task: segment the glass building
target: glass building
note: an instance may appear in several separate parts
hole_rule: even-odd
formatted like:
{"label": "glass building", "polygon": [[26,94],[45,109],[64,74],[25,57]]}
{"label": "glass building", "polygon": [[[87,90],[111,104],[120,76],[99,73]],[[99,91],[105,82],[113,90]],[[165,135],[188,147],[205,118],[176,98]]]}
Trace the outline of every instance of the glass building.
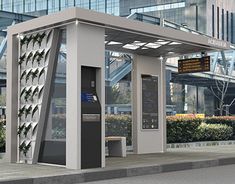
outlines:
{"label": "glass building", "polygon": [[171,21],[191,28],[219,39],[230,41],[235,43],[234,28],[235,21],[234,14],[235,11],[234,0],[163,0],[154,0],[156,1],[148,0],[0,0],[0,10],[18,13],[33,14],[38,16],[53,13],[74,6],[118,16],[128,16],[134,13],[142,13],[166,19]]}
{"label": "glass building", "polygon": [[159,0],[153,1],[147,0],[143,1],[133,0],[120,0],[120,16],[127,16],[131,14],[136,12],[163,18],[182,25],[187,26],[191,28],[201,32],[219,39],[229,41],[235,43],[234,32],[234,13],[235,11],[234,0],[171,0]]}
{"label": "glass building", "polygon": [[37,11],[46,11],[46,14],[48,14],[62,10],[70,7],[74,7],[74,6],[93,10],[114,15],[119,15],[119,0],[0,0],[0,10],[8,11],[18,13],[34,13]]}

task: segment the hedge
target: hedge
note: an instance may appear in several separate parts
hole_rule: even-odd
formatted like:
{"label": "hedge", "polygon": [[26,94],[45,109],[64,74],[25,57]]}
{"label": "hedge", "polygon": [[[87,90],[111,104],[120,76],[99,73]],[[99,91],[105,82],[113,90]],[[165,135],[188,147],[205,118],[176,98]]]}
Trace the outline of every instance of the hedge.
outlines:
{"label": "hedge", "polygon": [[[167,129],[167,143],[181,143],[197,141],[216,141],[232,139],[234,138],[231,136],[235,134],[235,117],[214,117],[203,119],[191,118],[171,116],[166,117]],[[106,115],[106,136],[125,136],[127,139],[127,145],[131,145],[132,135],[132,121],[130,115]]]}
{"label": "hedge", "polygon": [[210,124],[202,123],[198,128],[196,132],[196,137],[198,141],[222,141],[231,139],[231,138],[233,134],[233,128],[231,126],[219,124]]}
{"label": "hedge", "polygon": [[6,124],[5,120],[0,120],[0,152],[5,152],[5,130],[6,132],[5,127]]}
{"label": "hedge", "polygon": [[217,141],[233,139],[235,123],[234,122],[235,118],[231,117],[212,117],[203,119],[191,118],[182,117],[170,116],[171,117],[167,117],[167,142],[170,143],[181,143],[197,141]]}
{"label": "hedge", "polygon": [[235,139],[235,117],[233,116],[219,116],[217,117],[209,117],[204,119],[204,122],[207,124],[219,124],[226,125],[232,127],[233,131],[232,139]]}
{"label": "hedge", "polygon": [[[199,141],[215,141],[226,140],[235,138],[235,117],[212,117],[203,119],[179,117],[171,116],[166,118],[167,128],[167,143],[177,143]],[[127,145],[132,145],[132,119],[130,115],[106,115],[106,136],[125,136],[127,140]],[[63,139],[66,137],[65,132],[66,127],[65,118],[65,115],[53,115],[52,134],[53,138],[58,139]],[[0,152],[5,151],[5,120],[0,120]]]}
{"label": "hedge", "polygon": [[106,115],[105,122],[105,130],[106,136],[122,136],[126,137],[127,145],[131,145],[132,143],[132,119],[130,115]]}
{"label": "hedge", "polygon": [[167,142],[170,143],[178,143],[191,142],[196,140],[196,131],[202,122],[202,120],[201,119],[193,118],[181,118],[173,116],[169,116],[166,120],[167,124]]}

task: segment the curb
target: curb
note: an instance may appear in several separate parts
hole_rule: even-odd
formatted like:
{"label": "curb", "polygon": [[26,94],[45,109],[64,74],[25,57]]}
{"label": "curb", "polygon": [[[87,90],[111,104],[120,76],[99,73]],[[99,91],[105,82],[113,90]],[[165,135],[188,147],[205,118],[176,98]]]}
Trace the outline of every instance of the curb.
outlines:
{"label": "curb", "polygon": [[171,143],[167,144],[167,149],[170,148],[174,149],[175,148],[192,148],[199,147],[214,146],[218,146],[231,145],[235,145],[235,140],[231,140],[229,141],[210,141],[198,142],[182,143]]}
{"label": "curb", "polygon": [[115,169],[99,169],[91,171],[85,171],[81,173],[58,175],[42,177],[28,178],[23,178],[10,180],[0,181],[0,184],[69,184],[82,183],[86,182],[103,180],[119,178],[138,176],[145,175],[153,174],[157,174],[169,172],[187,170],[205,168],[220,166],[235,164],[235,157],[229,157],[231,158],[210,159],[206,160],[202,160],[190,162],[183,162],[173,163],[158,165],[153,165],[138,167],[119,168]]}

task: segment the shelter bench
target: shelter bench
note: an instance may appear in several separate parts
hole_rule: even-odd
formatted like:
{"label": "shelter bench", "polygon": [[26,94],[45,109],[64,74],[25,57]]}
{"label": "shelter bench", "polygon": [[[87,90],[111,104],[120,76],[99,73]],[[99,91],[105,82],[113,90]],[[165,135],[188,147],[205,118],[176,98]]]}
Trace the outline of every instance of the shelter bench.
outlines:
{"label": "shelter bench", "polygon": [[108,148],[109,156],[120,157],[126,157],[126,137],[116,136],[108,136],[110,137],[105,137],[105,141],[107,142]]}

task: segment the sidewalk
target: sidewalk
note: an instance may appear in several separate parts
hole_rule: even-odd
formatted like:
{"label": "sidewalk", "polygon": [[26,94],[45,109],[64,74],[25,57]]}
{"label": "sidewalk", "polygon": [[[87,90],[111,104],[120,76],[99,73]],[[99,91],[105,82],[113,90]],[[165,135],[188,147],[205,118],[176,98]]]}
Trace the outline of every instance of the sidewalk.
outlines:
{"label": "sidewalk", "polygon": [[38,165],[12,164],[6,163],[0,160],[0,184],[4,183],[8,184],[69,184],[108,179],[135,176],[149,174],[153,174],[167,172],[190,169],[194,169],[233,164],[235,164],[235,145],[229,146],[218,146],[212,147],[190,148],[185,148],[169,149],[167,153],[136,155],[133,154],[129,155],[125,158],[106,158],[106,168],[100,169],[92,169],[80,171],[67,169],[60,167],[49,166],[37,164]]}

